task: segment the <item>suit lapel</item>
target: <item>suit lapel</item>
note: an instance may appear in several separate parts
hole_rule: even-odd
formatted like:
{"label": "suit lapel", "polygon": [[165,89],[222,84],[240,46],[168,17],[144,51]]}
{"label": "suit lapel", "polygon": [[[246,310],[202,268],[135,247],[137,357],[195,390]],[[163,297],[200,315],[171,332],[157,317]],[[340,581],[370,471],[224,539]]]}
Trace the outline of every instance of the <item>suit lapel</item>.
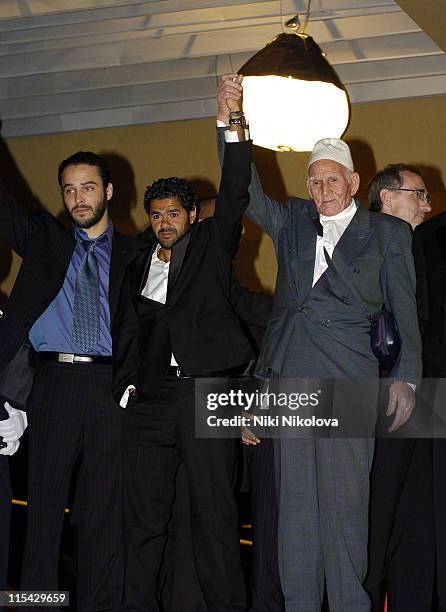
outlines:
{"label": "suit lapel", "polygon": [[333,262],[337,265],[340,263],[347,263],[358,257],[366,247],[370,239],[374,233],[374,228],[370,226],[370,213],[358,201],[358,207],[356,212],[337,244],[333,252]]}
{"label": "suit lapel", "polygon": [[172,293],[177,282],[185,258],[191,235],[191,231],[188,231],[172,248],[171,258],[169,270],[168,283],[166,302],[171,300]]}
{"label": "suit lapel", "polygon": [[125,270],[128,264],[142,252],[150,248],[150,243],[126,236],[114,230],[113,235],[109,279],[109,291],[110,319],[113,321],[119,299],[120,290]]}
{"label": "suit lapel", "polygon": [[298,223],[298,252],[296,261],[292,261],[293,273],[296,272],[295,277],[300,302],[308,295],[312,287],[314,272],[316,245],[318,230],[319,216],[313,202],[308,202],[303,215],[302,223]]}

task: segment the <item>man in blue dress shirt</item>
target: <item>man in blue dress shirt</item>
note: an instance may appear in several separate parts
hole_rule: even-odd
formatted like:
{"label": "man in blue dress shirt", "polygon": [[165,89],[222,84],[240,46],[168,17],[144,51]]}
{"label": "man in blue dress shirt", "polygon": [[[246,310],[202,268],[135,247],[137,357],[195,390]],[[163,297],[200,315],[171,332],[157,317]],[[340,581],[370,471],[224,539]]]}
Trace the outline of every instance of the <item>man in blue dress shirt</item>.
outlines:
{"label": "man in blue dress shirt", "polygon": [[77,473],[76,494],[78,609],[92,611],[119,610],[122,591],[121,511],[121,415],[111,396],[112,354],[111,329],[125,267],[139,252],[142,244],[115,231],[109,218],[107,206],[114,192],[106,161],[91,152],[79,152],[60,163],[59,180],[64,206],[72,222],[72,230],[67,232],[52,216],[42,213],[28,217],[20,210],[7,192],[0,187],[0,236],[24,259],[0,325],[0,370],[12,359],[21,345],[29,339],[36,354],[36,367],[33,386],[27,407],[29,423],[28,525],[22,575],[22,588],[29,590],[56,590],[58,585],[57,577],[59,548],[66,502],[73,473]]}

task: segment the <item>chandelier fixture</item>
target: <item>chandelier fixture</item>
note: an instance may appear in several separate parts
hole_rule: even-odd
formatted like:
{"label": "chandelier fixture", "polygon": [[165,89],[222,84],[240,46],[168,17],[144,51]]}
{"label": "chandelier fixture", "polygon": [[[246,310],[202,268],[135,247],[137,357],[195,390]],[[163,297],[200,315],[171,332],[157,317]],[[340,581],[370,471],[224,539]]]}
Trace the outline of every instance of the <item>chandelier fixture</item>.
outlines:
{"label": "chandelier fixture", "polygon": [[310,151],[318,140],[329,137],[341,137],[347,126],[349,118],[349,104],[346,89],[318,46],[312,38],[304,33],[309,19],[311,0],[309,0],[305,22],[301,26],[298,14],[285,24],[293,33],[281,33],[243,65],[238,71],[244,75],[244,110],[250,125],[250,133],[254,144],[277,151]]}

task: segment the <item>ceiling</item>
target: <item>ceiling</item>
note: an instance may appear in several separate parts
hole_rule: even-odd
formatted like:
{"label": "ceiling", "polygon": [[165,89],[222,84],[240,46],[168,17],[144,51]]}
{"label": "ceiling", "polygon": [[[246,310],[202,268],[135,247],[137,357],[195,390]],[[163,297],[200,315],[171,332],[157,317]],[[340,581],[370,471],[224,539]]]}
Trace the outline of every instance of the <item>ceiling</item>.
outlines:
{"label": "ceiling", "polygon": [[[281,31],[283,21],[306,10],[308,0],[3,0],[0,4],[0,116],[3,137],[20,136],[214,116],[216,75],[237,69],[252,55]],[[308,33],[319,43],[346,86],[352,103],[446,94],[446,53],[446,35],[445,0],[365,0],[313,0]]]}

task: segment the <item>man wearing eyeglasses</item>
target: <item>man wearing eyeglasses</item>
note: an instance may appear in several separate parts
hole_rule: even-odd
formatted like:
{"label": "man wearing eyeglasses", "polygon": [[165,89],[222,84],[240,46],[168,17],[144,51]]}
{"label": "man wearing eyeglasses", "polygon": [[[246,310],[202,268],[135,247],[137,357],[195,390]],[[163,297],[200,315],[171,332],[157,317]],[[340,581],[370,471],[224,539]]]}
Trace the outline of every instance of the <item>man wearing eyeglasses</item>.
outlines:
{"label": "man wearing eyeglasses", "polygon": [[376,174],[370,183],[368,192],[369,210],[388,214],[399,218],[409,223],[413,229],[424,221],[425,217],[431,210],[431,200],[420,172],[415,166],[401,163],[389,165],[383,170]]}
{"label": "man wearing eyeglasses", "polygon": [[[374,605],[373,610],[381,610],[385,593],[383,589],[383,577],[385,577],[388,605],[391,610],[409,612],[430,612],[432,599],[434,567],[434,536],[432,524],[432,453],[430,440],[407,437],[401,438],[378,438],[381,431],[387,432],[391,418],[382,415],[381,422],[382,428],[378,432],[371,483],[369,548],[369,567],[366,585]],[[419,169],[411,165],[398,163],[389,165],[375,175],[368,187],[369,209],[400,218],[410,224],[413,230],[424,221],[426,214],[431,211],[431,200]],[[414,416],[419,419],[421,409]]]}

